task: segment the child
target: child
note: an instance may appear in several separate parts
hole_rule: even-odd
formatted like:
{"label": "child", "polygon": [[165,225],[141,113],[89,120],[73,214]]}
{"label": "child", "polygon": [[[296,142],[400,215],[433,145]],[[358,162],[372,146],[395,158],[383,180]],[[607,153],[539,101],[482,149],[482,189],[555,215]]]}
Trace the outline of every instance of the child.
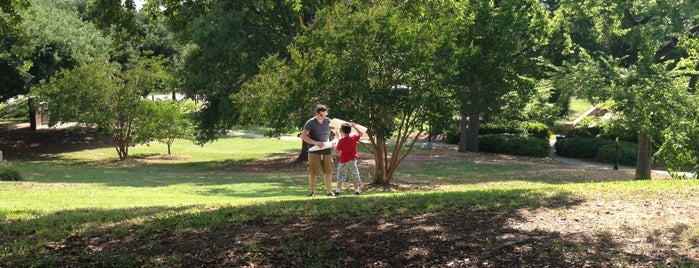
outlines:
{"label": "child", "polygon": [[[363,133],[358,129],[354,123],[343,124],[340,130],[342,137],[334,148],[340,153],[338,168],[336,196],[341,193],[342,184],[347,176],[351,173],[353,174],[355,179],[353,184],[355,191],[355,195],[360,195],[360,185],[361,181],[357,163],[358,155],[357,148],[357,144]],[[358,133],[350,135],[352,129],[353,129]]]}

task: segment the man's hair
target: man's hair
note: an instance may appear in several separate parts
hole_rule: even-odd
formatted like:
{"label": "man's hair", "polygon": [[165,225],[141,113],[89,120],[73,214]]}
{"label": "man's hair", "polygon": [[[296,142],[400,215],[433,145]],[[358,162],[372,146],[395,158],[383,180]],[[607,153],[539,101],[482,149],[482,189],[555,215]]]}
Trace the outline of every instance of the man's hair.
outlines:
{"label": "man's hair", "polygon": [[350,124],[346,123],[345,123],[341,125],[341,131],[346,134],[350,134],[351,130],[351,128]]}
{"label": "man's hair", "polygon": [[325,111],[327,111],[328,110],[326,106],[321,104],[318,104],[315,109],[315,112],[318,113]]}

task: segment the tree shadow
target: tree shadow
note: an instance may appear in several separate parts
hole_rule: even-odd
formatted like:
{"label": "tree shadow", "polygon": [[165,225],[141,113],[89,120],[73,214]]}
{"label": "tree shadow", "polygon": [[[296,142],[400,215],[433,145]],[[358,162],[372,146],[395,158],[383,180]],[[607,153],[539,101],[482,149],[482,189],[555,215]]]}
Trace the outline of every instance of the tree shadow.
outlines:
{"label": "tree shadow", "polygon": [[[629,252],[624,250],[624,242],[609,232],[568,234],[518,228],[516,224],[529,220],[521,211],[543,207],[556,209],[579,206],[585,201],[565,191],[555,194],[534,190],[515,189],[508,190],[444,192],[351,198],[319,198],[304,200],[272,202],[247,206],[230,206],[208,209],[201,207],[194,212],[182,213],[190,208],[83,209],[56,212],[26,220],[5,222],[0,239],[3,245],[8,245],[0,259],[10,266],[22,266],[26,264],[50,264],[57,267],[132,266],[301,267],[538,267],[545,265],[556,267],[614,267],[697,266],[699,262],[685,251],[675,250],[670,244],[654,243],[657,248],[652,252]],[[679,234],[672,239],[680,239],[689,229],[676,225],[672,230]],[[668,230],[658,229],[655,235],[659,238]],[[25,241],[25,247],[14,246],[17,241]]]}
{"label": "tree shadow", "polygon": [[79,151],[90,149],[109,148],[113,147],[111,138],[88,129],[79,127],[55,128],[40,128],[34,131],[27,126],[13,128],[0,128],[0,151],[2,151],[5,159],[30,160],[50,160],[54,158],[56,154]]}

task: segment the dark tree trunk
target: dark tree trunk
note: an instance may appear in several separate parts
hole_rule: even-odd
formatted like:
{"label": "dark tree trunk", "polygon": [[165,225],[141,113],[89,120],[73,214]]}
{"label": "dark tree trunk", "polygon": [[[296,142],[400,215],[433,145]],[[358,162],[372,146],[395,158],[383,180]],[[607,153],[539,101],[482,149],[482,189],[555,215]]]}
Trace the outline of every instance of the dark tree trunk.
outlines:
{"label": "dark tree trunk", "polygon": [[468,117],[464,114],[461,115],[460,124],[459,144],[459,148],[458,151],[461,152],[466,152],[467,150],[467,141],[468,121]]}
{"label": "dark tree trunk", "polygon": [[37,118],[37,105],[33,104],[35,103],[35,99],[33,98],[28,98],[28,106],[29,116],[30,130],[32,131],[36,131],[38,127]]}
{"label": "dark tree trunk", "polygon": [[294,162],[296,163],[307,162],[308,160],[308,151],[309,147],[307,143],[302,141],[302,146],[301,151],[297,158]]}
{"label": "dark tree trunk", "polygon": [[468,128],[467,151],[472,152],[479,152],[479,139],[478,141],[479,135],[479,126],[480,120],[479,111],[475,108],[471,113],[469,117],[468,124]]}
{"label": "dark tree trunk", "polygon": [[636,180],[644,180],[651,179],[652,152],[652,146],[650,141],[648,137],[642,133],[638,133],[638,151],[636,168],[635,177]]}

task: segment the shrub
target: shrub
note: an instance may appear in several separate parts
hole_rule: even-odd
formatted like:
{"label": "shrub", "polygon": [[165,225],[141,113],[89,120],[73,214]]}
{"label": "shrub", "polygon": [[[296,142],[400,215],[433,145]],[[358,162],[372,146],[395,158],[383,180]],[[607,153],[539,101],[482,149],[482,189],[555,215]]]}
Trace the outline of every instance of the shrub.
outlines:
{"label": "shrub", "polygon": [[0,103],[0,118],[5,119],[27,119],[28,114],[27,109],[27,98],[21,98],[14,101],[9,101],[4,104]]}
{"label": "shrub", "polygon": [[599,138],[583,137],[568,137],[561,139],[557,140],[555,144],[555,148],[556,154],[562,156],[566,157],[581,158],[596,158],[597,155],[600,148],[605,145],[610,144],[614,147],[614,142],[609,140]]}
{"label": "shrub", "polygon": [[552,133],[548,126],[542,123],[536,122],[526,122],[522,124],[522,126],[526,131],[526,132],[534,137],[548,141]]}
{"label": "shrub", "polygon": [[549,156],[550,150],[548,141],[537,138],[525,136],[502,134],[489,134],[479,136],[479,147],[480,151],[524,156],[545,157]]}
{"label": "shrub", "polygon": [[4,167],[0,167],[0,181],[20,181],[21,177],[18,171],[10,168]]}
{"label": "shrub", "polygon": [[568,137],[578,137],[595,138],[599,136],[601,132],[601,128],[597,126],[584,126],[582,127],[578,127],[571,130],[566,133],[567,138]]}
{"label": "shrub", "polygon": [[[635,166],[637,161],[637,144],[629,142],[620,142],[619,149],[619,164],[629,166]],[[597,154],[596,160],[601,162],[614,164],[616,155],[616,145],[613,141],[600,147]]]}
{"label": "shrub", "polygon": [[482,124],[479,128],[479,135],[498,134],[503,134],[507,133],[514,134],[518,134],[516,129],[497,124]]}

